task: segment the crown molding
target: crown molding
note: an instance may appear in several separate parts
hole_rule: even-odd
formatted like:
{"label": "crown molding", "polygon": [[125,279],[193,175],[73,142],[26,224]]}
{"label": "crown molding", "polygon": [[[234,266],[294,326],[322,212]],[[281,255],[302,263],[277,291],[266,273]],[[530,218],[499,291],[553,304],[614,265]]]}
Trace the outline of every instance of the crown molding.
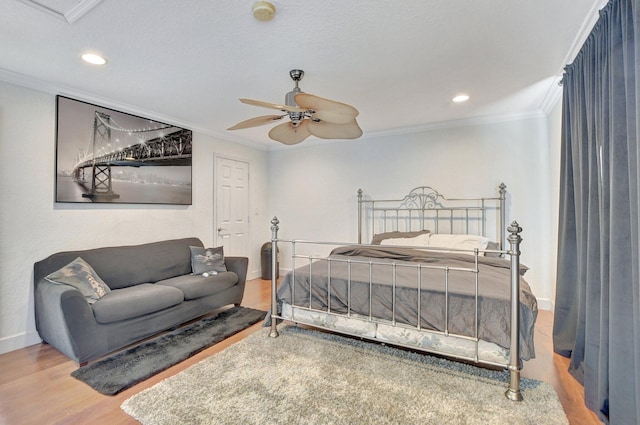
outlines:
{"label": "crown molding", "polygon": [[571,64],[580,51],[585,42],[599,18],[600,14],[600,10],[606,6],[609,0],[596,0],[594,4],[584,20],[582,25],[560,67],[559,72],[562,73],[566,65]]}
{"label": "crown molding", "polygon": [[[447,129],[470,127],[534,119],[546,118],[548,114],[544,113],[541,109],[533,112],[503,115],[492,115],[473,117],[462,119],[439,122],[425,125],[399,128],[388,130],[365,132],[360,140],[364,142],[370,139],[399,136],[403,135]],[[337,143],[356,143],[356,141],[352,141],[341,139],[328,140],[322,139],[305,141],[304,144],[289,146],[279,144],[268,147],[268,151],[277,151],[285,149],[292,149]]]}
{"label": "crown molding", "polygon": [[541,103],[540,109],[545,115],[549,115],[560,101],[561,101],[562,97],[562,88],[561,86],[562,76],[556,76],[552,81],[547,92],[544,97]]}
{"label": "crown molding", "polygon": [[487,115],[439,122],[418,126],[400,128],[389,130],[366,133],[371,137],[383,137],[415,133],[445,129],[478,126],[484,125],[526,120],[531,119],[542,118],[547,115],[541,110],[537,110],[532,112],[498,115]]}

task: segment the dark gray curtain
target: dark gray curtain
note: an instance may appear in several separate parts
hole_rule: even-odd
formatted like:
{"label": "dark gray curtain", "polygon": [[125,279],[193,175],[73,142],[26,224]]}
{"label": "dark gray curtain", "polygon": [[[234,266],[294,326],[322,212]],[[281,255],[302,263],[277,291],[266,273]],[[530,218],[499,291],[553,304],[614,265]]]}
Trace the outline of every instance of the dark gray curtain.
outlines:
{"label": "dark gray curtain", "polygon": [[638,424],[640,416],[640,298],[639,207],[639,112],[640,88],[638,84],[640,50],[640,0],[611,0],[601,12],[597,23],[574,62],[566,67],[563,83],[562,143],[558,262],[553,339],[555,352],[570,357],[570,373],[584,385],[586,404],[607,424]]}

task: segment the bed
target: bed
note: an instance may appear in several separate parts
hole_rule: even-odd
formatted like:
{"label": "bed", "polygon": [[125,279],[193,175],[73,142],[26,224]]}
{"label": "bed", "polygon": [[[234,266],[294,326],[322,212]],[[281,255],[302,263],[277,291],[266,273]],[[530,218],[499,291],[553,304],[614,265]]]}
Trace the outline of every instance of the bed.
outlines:
{"label": "bed", "polygon": [[[272,222],[272,304],[270,317],[271,337],[278,337],[277,324],[280,319],[331,331],[486,365],[503,367],[509,370],[509,385],[505,394],[510,400],[522,400],[519,375],[522,361],[535,357],[533,337],[538,304],[524,277],[527,268],[519,263],[522,228],[514,221],[507,227],[505,221],[506,185],[500,184],[497,197],[447,198],[429,186],[416,187],[401,199],[372,199],[359,190],[357,194],[358,243],[278,239],[279,221],[275,216]],[[279,247],[291,254],[291,269],[278,285],[276,276]],[[327,255],[317,253],[320,247],[331,248]]]}

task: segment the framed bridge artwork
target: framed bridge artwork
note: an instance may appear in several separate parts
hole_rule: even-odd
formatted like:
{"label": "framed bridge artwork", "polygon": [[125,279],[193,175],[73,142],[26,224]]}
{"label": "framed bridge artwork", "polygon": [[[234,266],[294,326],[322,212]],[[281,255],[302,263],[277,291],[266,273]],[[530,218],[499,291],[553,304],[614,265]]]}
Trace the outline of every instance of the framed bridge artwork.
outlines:
{"label": "framed bridge artwork", "polygon": [[57,101],[56,158],[56,202],[163,204],[192,205],[192,131],[179,127],[58,95]]}

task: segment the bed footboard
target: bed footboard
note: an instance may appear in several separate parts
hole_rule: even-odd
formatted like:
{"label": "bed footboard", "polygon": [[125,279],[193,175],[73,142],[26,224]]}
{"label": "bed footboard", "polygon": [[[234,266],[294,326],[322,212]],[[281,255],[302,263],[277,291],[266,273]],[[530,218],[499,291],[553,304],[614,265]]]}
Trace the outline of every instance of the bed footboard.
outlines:
{"label": "bed footboard", "polygon": [[[309,312],[326,314],[333,318],[358,320],[386,329],[390,327],[411,328],[412,332],[423,333],[427,335],[450,336],[466,339],[475,343],[475,356],[452,355],[451,353],[416,345],[403,345],[406,347],[427,352],[437,353],[485,364],[498,365],[507,369],[509,373],[509,386],[505,393],[506,397],[514,402],[523,400],[520,385],[521,358],[520,353],[520,248],[522,227],[514,220],[507,229],[509,233],[508,240],[510,248],[502,253],[510,256],[510,267],[503,270],[510,275],[509,313],[510,323],[509,331],[510,337],[508,353],[503,362],[495,362],[478,359],[478,347],[481,340],[478,335],[478,328],[477,323],[479,311],[478,302],[478,251],[475,252],[475,269],[465,270],[475,272],[475,309],[476,323],[475,334],[471,337],[460,334],[451,333],[448,326],[442,331],[436,331],[420,327],[420,294],[421,288],[418,283],[418,319],[417,326],[409,326],[405,323],[396,323],[395,312],[396,282],[396,263],[393,262],[393,306],[394,313],[393,320],[380,320],[378,316],[373,321],[370,309],[368,317],[351,312],[351,307],[347,305],[346,313],[332,310],[332,305],[322,311],[312,308],[310,300],[307,306],[300,306],[299,308]],[[279,220],[275,216],[271,221],[272,240],[271,313],[271,323],[269,337],[278,337],[277,320],[288,318],[280,314],[279,307],[277,273],[276,261],[277,263]],[[317,322],[295,318],[295,322],[318,327],[323,327]],[[384,342],[395,343],[376,336],[351,334],[353,335]],[[349,280],[347,285],[350,298],[351,290],[351,260],[348,260],[349,266]],[[350,334],[348,330],[343,330],[326,327],[331,331]],[[293,250],[292,259],[296,258],[295,249],[295,244],[302,241],[285,241],[280,242],[292,242],[294,246]],[[450,294],[445,292],[444,301],[448,303]],[[423,266],[413,265],[418,268],[418,274]],[[448,309],[445,315],[445,321],[448,317]],[[333,278],[329,272],[329,282]],[[331,292],[331,282],[327,287]],[[293,307],[298,307],[296,303],[292,302]],[[295,288],[295,271],[293,278]],[[294,317],[293,312],[288,320]],[[369,279],[369,287],[373,286]],[[292,268],[295,270],[295,260]],[[329,263],[334,261],[325,259]],[[501,280],[506,283],[506,279]]]}

